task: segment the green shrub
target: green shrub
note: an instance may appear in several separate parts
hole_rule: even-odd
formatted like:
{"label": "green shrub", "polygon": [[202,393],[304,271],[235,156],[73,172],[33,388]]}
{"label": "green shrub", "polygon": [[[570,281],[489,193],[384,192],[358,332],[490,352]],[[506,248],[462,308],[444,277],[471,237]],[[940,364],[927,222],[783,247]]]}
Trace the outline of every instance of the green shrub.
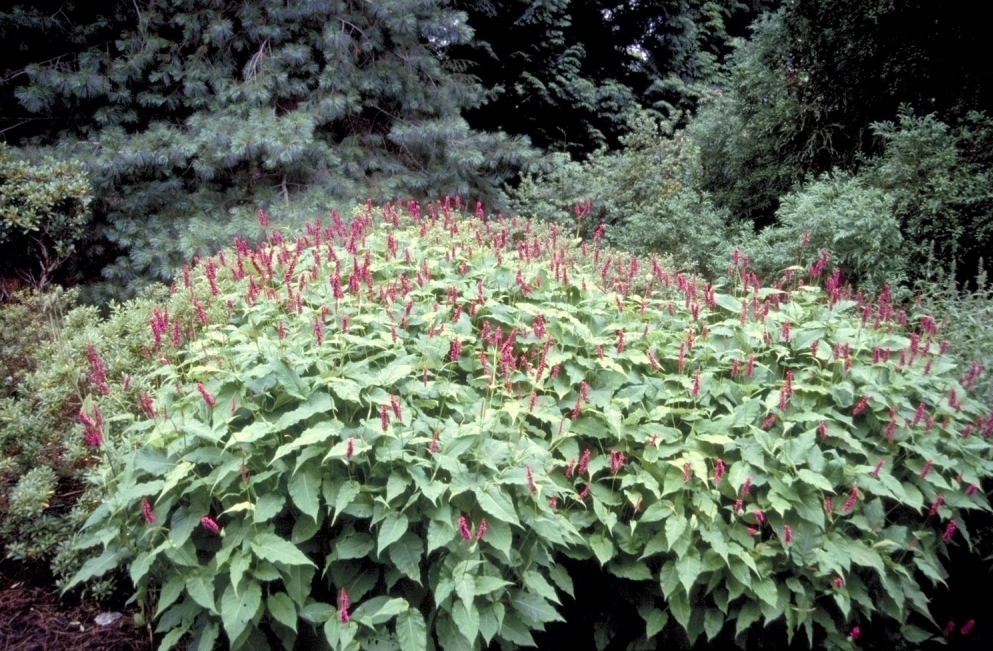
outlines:
{"label": "green shrub", "polygon": [[18,274],[30,280],[33,286],[43,288],[50,282],[54,273],[74,252],[77,241],[82,237],[91,217],[89,206],[92,198],[89,181],[80,163],[73,161],[62,161],[49,157],[37,162],[14,155],[14,151],[0,141],[0,244],[4,247],[5,259],[0,271]]}
{"label": "green shrub", "polygon": [[[986,371],[993,369],[993,291],[980,262],[980,269],[971,286],[956,282],[956,269],[954,265],[946,272],[939,265],[929,264],[922,275],[923,279],[917,286],[919,294],[915,306],[917,312],[924,315],[933,315],[939,324],[942,334],[949,343],[948,352],[956,358],[964,368],[976,363]],[[971,389],[975,395],[993,408],[993,379],[988,372],[973,378]]]}
{"label": "green shrub", "polygon": [[752,37],[737,43],[730,61],[728,84],[702,99],[695,116],[687,125],[686,136],[699,151],[700,163],[693,180],[694,186],[710,195],[718,206],[729,211],[733,219],[759,227],[771,226],[780,198],[816,166],[815,162],[831,145],[830,140],[818,139],[819,121],[795,97],[795,87],[801,76],[785,58],[783,46],[787,36],[783,11],[761,15],[751,26]]}
{"label": "green shrub", "polygon": [[752,265],[766,277],[778,277],[786,268],[798,263],[811,264],[825,248],[830,251],[831,260],[842,269],[846,281],[868,293],[880,293],[886,284],[899,289],[901,298],[907,291],[907,248],[900,231],[900,226],[894,214],[894,197],[885,191],[870,186],[862,178],[836,171],[833,175],[826,175],[783,197],[776,215],[778,224],[763,230],[753,243],[742,243],[752,256]]}
{"label": "green shrub", "polygon": [[512,196],[512,207],[518,213],[561,225],[589,239],[600,224],[608,225],[603,237],[605,243],[639,255],[664,255],[670,257],[674,265],[715,277],[723,271],[734,241],[743,238],[750,229],[729,227],[730,213],[716,207],[706,194],[692,188],[692,182],[700,160],[697,150],[682,133],[670,134],[666,125],[660,125],[648,115],[639,115],[631,122],[631,132],[622,139],[625,148],[619,153],[597,152],[584,162],[566,162],[542,177],[526,177]]}
{"label": "green shrub", "polygon": [[[106,317],[93,306],[75,306],[77,292],[51,288],[43,292],[19,294],[0,308],[0,343],[2,347],[5,384],[0,399],[0,551],[5,557],[51,565],[57,581],[63,582],[75,574],[87,557],[72,547],[73,537],[105,494],[99,479],[99,460],[80,438],[79,411],[91,402],[86,397],[91,390],[115,412],[142,411],[135,398],[152,389],[146,377],[160,364],[148,343],[149,320],[158,308],[169,309],[175,323],[184,323],[180,339],[198,326],[194,309],[181,297],[169,297],[167,288],[160,286],[123,305],[112,304]],[[90,591],[106,595],[111,584],[87,586]],[[30,510],[31,505],[45,505],[41,512]]]}
{"label": "green shrub", "polygon": [[[799,632],[810,647],[849,648],[859,632],[916,645],[939,633],[929,617],[923,583],[944,582],[941,559],[953,545],[969,544],[968,511],[989,508],[982,486],[991,474],[989,437],[993,420],[955,377],[963,371],[939,346],[930,320],[911,332],[886,298],[863,304],[795,282],[782,289],[761,288],[739,259],[730,293],[638,259],[567,240],[559,228],[461,218],[444,205],[410,206],[412,220],[388,205],[381,220],[361,213],[350,226],[314,224],[297,240],[271,234],[263,245],[203,260],[174,294],[204,309],[205,328],[177,347],[166,338],[148,342],[163,363],[141,379],[158,387],[144,417],[96,393],[85,403],[86,437],[104,459],[96,478],[108,493],[83,530],[82,547],[96,552],[72,584],[127,567],[140,603],[153,613],[166,650],[186,636],[194,649],[211,649],[219,638],[230,648],[457,649],[529,646],[534,632],[561,618],[564,595],[587,601],[600,595],[575,593],[564,560],[596,562],[645,623],[636,631],[598,620],[596,639],[630,635],[631,648],[648,648],[681,635],[744,641],[762,625],[790,640]],[[171,320],[160,311],[153,332],[168,332]]]}
{"label": "green shrub", "polygon": [[882,140],[883,154],[869,161],[863,174],[869,183],[882,188],[895,199],[895,212],[908,247],[913,269],[922,270],[937,260],[946,271],[956,262],[959,269],[974,269],[981,256],[986,256],[993,247],[993,222],[989,219],[993,208],[993,177],[989,172],[993,159],[993,119],[974,112],[958,125],[946,124],[933,115],[921,117],[904,107],[895,122],[873,124],[874,133]]}

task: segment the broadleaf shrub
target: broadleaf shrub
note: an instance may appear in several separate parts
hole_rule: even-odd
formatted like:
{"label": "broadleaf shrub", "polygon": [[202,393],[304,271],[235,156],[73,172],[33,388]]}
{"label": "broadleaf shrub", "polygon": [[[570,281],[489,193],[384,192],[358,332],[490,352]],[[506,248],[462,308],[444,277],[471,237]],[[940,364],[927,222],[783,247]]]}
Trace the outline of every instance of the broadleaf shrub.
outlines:
{"label": "broadleaf shrub", "polygon": [[822,249],[829,249],[832,262],[843,270],[846,281],[867,293],[878,294],[888,285],[894,288],[902,299],[908,279],[908,251],[894,209],[895,197],[886,191],[873,187],[861,178],[840,171],[814,180],[781,198],[776,215],[777,223],[765,229],[747,245],[753,267],[767,277],[776,277],[798,262],[812,263]]}
{"label": "broadleaf shrub", "polygon": [[582,162],[567,162],[540,176],[526,176],[512,195],[512,207],[518,213],[563,226],[589,239],[600,224],[609,225],[603,239],[606,244],[643,256],[653,255],[666,256],[679,268],[715,277],[723,271],[734,242],[752,235],[751,226],[732,222],[730,212],[715,205],[708,194],[694,187],[694,179],[699,174],[700,158],[698,148],[684,132],[671,133],[671,125],[659,123],[649,115],[641,114],[631,120],[629,133],[621,139],[625,148],[618,152],[598,151]]}
{"label": "broadleaf shrub", "polygon": [[91,219],[90,204],[93,198],[90,183],[81,163],[69,160],[58,160],[50,156],[36,161],[0,141],[0,245],[4,245],[5,257],[0,272],[12,272],[29,281],[33,287],[44,288],[62,264],[73,254]]}
{"label": "broadleaf shrub", "polygon": [[[255,249],[243,244],[200,262],[174,290],[193,307],[202,328],[176,346],[166,337],[172,317],[159,310],[150,324],[153,351],[163,364],[145,378],[158,387],[136,420],[94,393],[84,407],[84,436],[106,459],[102,478],[109,492],[83,529],[81,545],[98,553],[74,578],[77,583],[126,567],[141,603],[153,611],[165,650],[185,638],[194,649],[209,649],[221,638],[229,648],[446,649],[532,646],[534,634],[568,614],[557,604],[576,591],[564,560],[596,562],[608,578],[621,582],[645,628],[621,631],[637,649],[677,636],[745,641],[765,627],[818,648],[849,648],[861,632],[917,643],[941,633],[929,622],[927,589],[945,580],[941,559],[951,545],[969,544],[968,511],[989,508],[982,484],[989,481],[992,417],[967,391],[926,315],[909,324],[884,293],[874,302],[848,297],[823,261],[779,288],[762,287],[737,253],[727,287],[718,287],[641,259],[570,239],[560,229],[519,221],[464,217],[447,202],[361,210],[351,222],[314,223],[296,238],[273,232]],[[130,422],[120,437],[102,437],[103,426]],[[611,623],[600,623],[598,636],[609,640]]]}

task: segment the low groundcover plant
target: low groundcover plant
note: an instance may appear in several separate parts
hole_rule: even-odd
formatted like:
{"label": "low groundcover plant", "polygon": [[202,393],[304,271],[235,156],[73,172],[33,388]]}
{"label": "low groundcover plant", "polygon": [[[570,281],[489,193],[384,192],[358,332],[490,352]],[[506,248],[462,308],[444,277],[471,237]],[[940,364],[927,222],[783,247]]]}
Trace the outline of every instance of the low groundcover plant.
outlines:
{"label": "low groundcover plant", "polygon": [[956,368],[927,317],[908,319],[883,295],[872,301],[847,295],[823,258],[775,288],[761,286],[737,252],[723,288],[664,270],[657,262],[623,255],[524,221],[467,216],[448,201],[360,209],[351,221],[314,222],[296,239],[272,230],[256,248],[241,243],[188,269],[174,287],[194,308],[183,324],[156,309],[149,325],[149,350],[162,364],[146,381],[159,388],[128,409],[103,404],[97,390],[79,414],[87,441],[99,449],[108,497],[84,527],[82,547],[98,549],[75,582],[127,567],[140,604],[150,609],[165,650],[184,640],[191,647],[455,650],[534,645],[533,633],[562,618],[564,595],[579,599],[562,559],[586,559],[635,588],[630,606],[645,621],[628,648],[648,649],[677,626],[692,640],[728,635],[739,641],[773,623],[815,647],[847,648],[871,631],[884,630],[916,644],[940,632],[929,616],[925,587],[945,581],[941,558],[951,545],[970,544],[965,512],[990,508],[981,485],[988,475],[993,418],[967,392],[981,370]]}

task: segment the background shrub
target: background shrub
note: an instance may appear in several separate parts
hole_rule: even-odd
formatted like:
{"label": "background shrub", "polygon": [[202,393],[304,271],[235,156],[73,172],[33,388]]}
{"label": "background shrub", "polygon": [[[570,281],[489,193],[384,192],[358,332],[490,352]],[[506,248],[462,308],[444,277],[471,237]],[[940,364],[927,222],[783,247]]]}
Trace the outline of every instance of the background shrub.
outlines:
{"label": "background shrub", "polygon": [[51,156],[35,161],[0,142],[0,246],[4,247],[5,254],[0,273],[24,278],[37,288],[45,287],[62,264],[74,253],[77,241],[81,238],[91,219],[90,204],[92,198],[89,182],[80,162],[57,160]]}
{"label": "background shrub", "polygon": [[[894,212],[895,196],[885,191],[871,186],[862,178],[839,172],[812,181],[784,197],[776,214],[777,224],[763,230],[754,241],[742,241],[740,246],[751,254],[754,267],[767,278],[778,277],[789,266],[799,264],[808,265],[817,258],[822,250],[830,250],[831,260],[843,270],[846,281],[868,293],[877,294],[887,285],[898,288],[907,284],[907,249]],[[802,249],[808,249],[804,257]]]}
{"label": "background shrub", "polygon": [[624,150],[614,153],[601,150],[582,163],[567,162],[541,177],[526,177],[513,195],[512,209],[517,213],[558,224],[590,239],[599,225],[605,224],[604,242],[637,255],[667,255],[677,267],[714,276],[722,272],[730,254],[731,242],[742,238],[751,229],[731,227],[729,213],[716,207],[707,194],[694,188],[693,181],[698,169],[700,158],[692,142],[682,134],[672,134],[667,125],[659,123],[645,113],[632,119],[630,133],[623,138]]}

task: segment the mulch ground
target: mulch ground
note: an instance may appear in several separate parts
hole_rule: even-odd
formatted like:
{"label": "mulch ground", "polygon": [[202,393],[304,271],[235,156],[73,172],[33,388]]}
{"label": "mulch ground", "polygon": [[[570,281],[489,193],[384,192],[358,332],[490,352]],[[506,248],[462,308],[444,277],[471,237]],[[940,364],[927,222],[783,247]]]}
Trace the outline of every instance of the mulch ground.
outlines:
{"label": "mulch ground", "polygon": [[0,651],[151,651],[153,647],[146,630],[135,626],[132,612],[122,610],[123,616],[110,625],[100,626],[95,621],[98,614],[117,610],[107,605],[84,601],[71,597],[61,598],[46,572],[11,562],[0,562]]}

